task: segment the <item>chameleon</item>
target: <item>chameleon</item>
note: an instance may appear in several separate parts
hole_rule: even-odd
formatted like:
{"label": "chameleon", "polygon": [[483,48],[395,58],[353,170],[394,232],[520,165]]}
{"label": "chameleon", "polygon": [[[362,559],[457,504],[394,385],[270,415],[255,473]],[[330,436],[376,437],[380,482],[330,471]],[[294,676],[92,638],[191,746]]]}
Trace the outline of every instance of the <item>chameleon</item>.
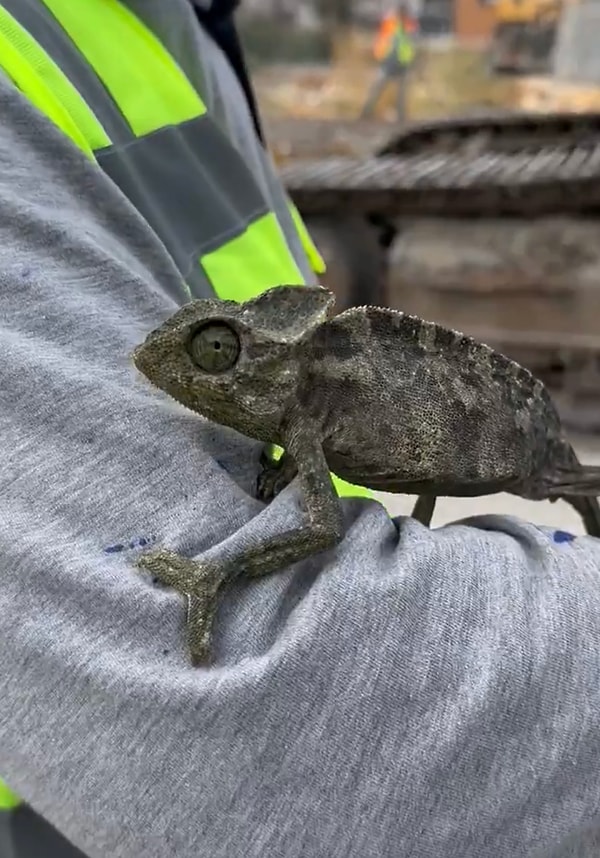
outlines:
{"label": "chameleon", "polygon": [[189,559],[161,546],[139,556],[137,566],[187,599],[186,638],[193,665],[210,662],[213,623],[221,588],[236,575],[266,576],[319,552],[335,549],[344,537],[343,509],[330,474],[376,491],[418,495],[413,516],[429,526],[437,496],[479,496],[503,491],[533,500],[565,498],[583,518],[588,533],[600,537],[600,467],[582,465],[562,431],[559,415],[544,384],[520,364],[464,334],[396,310],[372,306],[353,307],[334,315],[334,294],[320,286],[278,286],[244,303],[201,298],[183,306],[133,350],[134,367],[153,385],[193,412],[263,443],[267,452],[276,446],[284,450],[279,460],[265,452],[256,485],[257,496],[267,503],[296,477],[303,497],[303,520],[294,528],[266,537],[232,557]]}

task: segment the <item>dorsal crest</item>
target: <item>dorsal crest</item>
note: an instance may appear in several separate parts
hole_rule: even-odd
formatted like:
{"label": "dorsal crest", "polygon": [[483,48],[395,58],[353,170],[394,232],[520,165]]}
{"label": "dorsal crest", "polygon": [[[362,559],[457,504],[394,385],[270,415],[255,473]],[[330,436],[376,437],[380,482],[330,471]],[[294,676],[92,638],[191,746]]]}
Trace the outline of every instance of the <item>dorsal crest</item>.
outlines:
{"label": "dorsal crest", "polygon": [[511,380],[518,384],[525,396],[540,396],[545,389],[543,383],[528,370],[502,353],[483,343],[463,333],[400,311],[372,306],[352,307],[335,318],[341,321],[347,321],[350,326],[361,325],[365,328],[364,335],[372,337],[375,341],[383,343],[387,340],[397,340],[421,353],[445,355],[466,363],[476,364],[488,371],[491,376],[498,376],[506,380]]}

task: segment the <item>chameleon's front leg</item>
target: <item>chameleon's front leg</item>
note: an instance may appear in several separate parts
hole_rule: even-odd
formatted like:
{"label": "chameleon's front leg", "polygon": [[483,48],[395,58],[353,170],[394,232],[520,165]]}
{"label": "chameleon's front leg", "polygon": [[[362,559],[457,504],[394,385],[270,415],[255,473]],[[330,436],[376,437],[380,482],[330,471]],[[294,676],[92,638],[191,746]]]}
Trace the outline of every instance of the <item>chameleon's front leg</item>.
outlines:
{"label": "chameleon's front leg", "polygon": [[147,571],[163,584],[173,588],[186,598],[188,609],[186,623],[187,641],[193,665],[206,663],[210,655],[212,632],[219,591],[224,584],[238,575],[262,576],[280,570],[313,554],[334,547],[343,537],[343,519],[341,507],[331,479],[318,435],[299,423],[290,426],[284,441],[286,452],[297,464],[300,483],[303,493],[308,521],[299,527],[265,539],[253,545],[236,555],[214,560],[191,560],[165,548],[150,552],[140,558],[137,565]]}
{"label": "chameleon's front leg", "polygon": [[249,547],[237,560],[244,573],[251,576],[262,576],[295,563],[307,557],[333,547],[341,541],[343,534],[343,516],[340,502],[334,487],[318,434],[301,419],[289,425],[284,437],[286,469],[292,472],[296,467],[308,520],[299,527],[282,533]]}

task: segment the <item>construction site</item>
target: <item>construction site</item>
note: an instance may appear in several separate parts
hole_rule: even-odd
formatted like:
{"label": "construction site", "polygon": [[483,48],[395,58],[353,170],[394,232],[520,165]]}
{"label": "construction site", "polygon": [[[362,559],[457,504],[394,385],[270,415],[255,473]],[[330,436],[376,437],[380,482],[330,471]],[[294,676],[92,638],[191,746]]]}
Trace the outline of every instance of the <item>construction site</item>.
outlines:
{"label": "construction site", "polygon": [[322,281],[336,292],[339,305],[384,304],[446,325],[481,339],[528,367],[548,385],[569,432],[579,438],[588,462],[600,452],[600,58],[596,47],[600,33],[600,3],[499,0],[492,4],[469,0],[441,3],[420,8],[419,57],[409,80],[407,118],[396,121],[393,89],[383,94],[372,117],[360,119],[361,103],[378,69],[372,48],[377,19],[386,9],[381,3],[357,24],[350,16],[333,28],[329,56],[323,61],[257,60],[253,72],[270,148],[291,196],[304,217],[328,267]]}

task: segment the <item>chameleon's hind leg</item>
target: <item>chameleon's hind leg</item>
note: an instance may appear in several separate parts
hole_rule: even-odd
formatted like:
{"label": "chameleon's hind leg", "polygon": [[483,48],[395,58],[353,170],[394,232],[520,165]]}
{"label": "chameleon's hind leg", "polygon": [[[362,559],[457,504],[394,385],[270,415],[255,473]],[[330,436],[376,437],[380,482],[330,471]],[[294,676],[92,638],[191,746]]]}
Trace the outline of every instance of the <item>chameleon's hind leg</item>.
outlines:
{"label": "chameleon's hind leg", "polygon": [[211,650],[212,632],[218,601],[218,592],[229,577],[229,566],[213,561],[195,561],[184,557],[169,549],[159,549],[142,555],[138,560],[136,565],[153,576],[156,580],[164,585],[172,588],[186,599],[187,606],[186,627],[187,643],[193,666],[208,662]]}
{"label": "chameleon's hind leg", "polygon": [[594,497],[572,495],[574,496],[563,496],[563,499],[573,507],[579,514],[583,521],[587,534],[600,538],[600,508],[597,499]]}
{"label": "chameleon's hind leg", "polygon": [[428,527],[431,523],[436,503],[437,497],[434,495],[419,495],[412,511],[412,517]]}

